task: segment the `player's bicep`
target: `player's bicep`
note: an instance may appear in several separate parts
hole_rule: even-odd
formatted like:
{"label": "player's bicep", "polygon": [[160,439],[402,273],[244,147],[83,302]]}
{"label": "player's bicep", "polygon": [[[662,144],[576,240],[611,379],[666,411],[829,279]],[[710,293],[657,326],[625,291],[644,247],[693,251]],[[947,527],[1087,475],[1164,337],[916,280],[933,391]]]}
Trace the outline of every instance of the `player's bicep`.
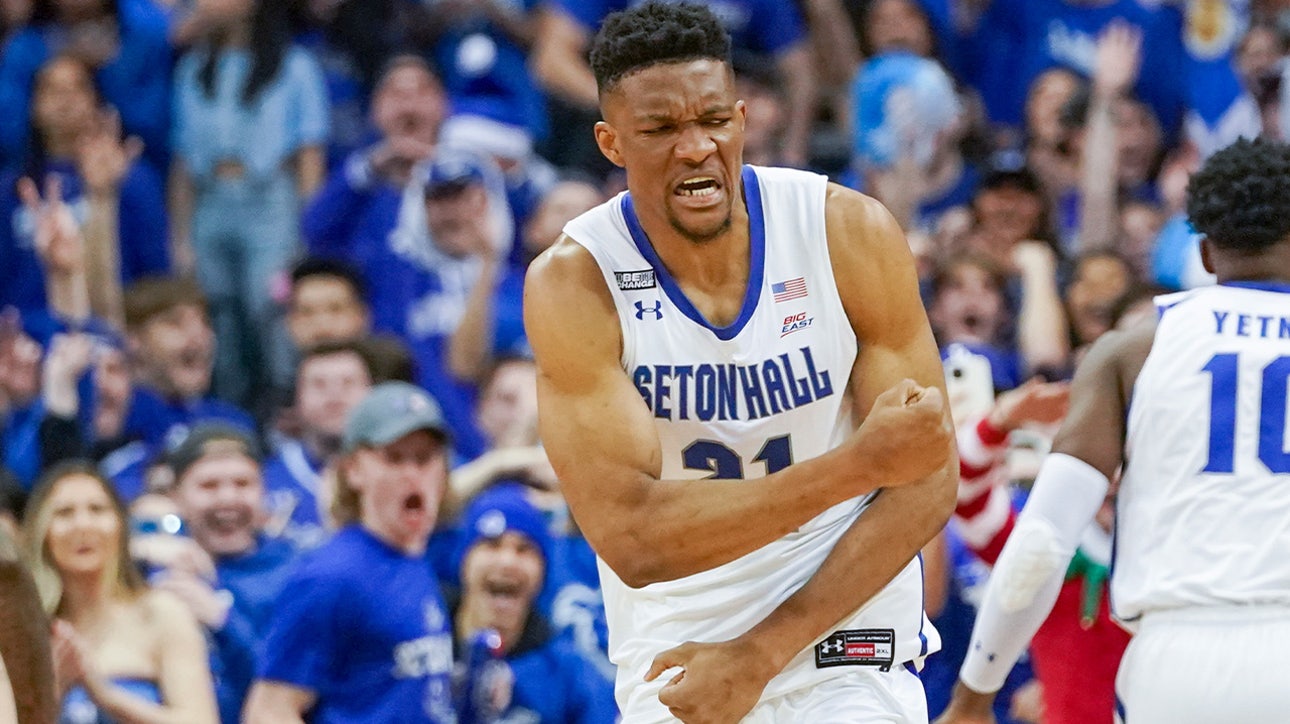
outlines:
{"label": "player's bicep", "polygon": [[[525,324],[538,369],[539,426],[542,440],[575,514],[590,507],[614,506],[639,493],[638,484],[661,474],[658,434],[639,390],[621,368],[621,332],[613,303],[599,269],[586,251],[565,238],[531,266],[525,289]],[[583,530],[594,538],[596,525],[607,516],[585,516],[579,521],[592,526]]]}
{"label": "player's bicep", "polygon": [[918,290],[918,282],[913,255],[897,222],[878,202],[846,189],[831,186],[828,201],[829,248],[840,297],[859,344],[857,363],[852,372],[852,392],[859,417],[867,413],[875,398],[885,390],[906,377],[922,385],[944,388],[944,376],[938,352]]}
{"label": "player's bicep", "polygon": [[1071,386],[1069,411],[1053,443],[1052,451],[1068,454],[1091,465],[1108,478],[1112,478],[1116,470],[1122,464],[1129,388],[1125,383],[1124,370],[1139,366],[1149,350],[1153,329],[1147,328],[1128,332],[1109,332],[1095,342],[1078,367]]}

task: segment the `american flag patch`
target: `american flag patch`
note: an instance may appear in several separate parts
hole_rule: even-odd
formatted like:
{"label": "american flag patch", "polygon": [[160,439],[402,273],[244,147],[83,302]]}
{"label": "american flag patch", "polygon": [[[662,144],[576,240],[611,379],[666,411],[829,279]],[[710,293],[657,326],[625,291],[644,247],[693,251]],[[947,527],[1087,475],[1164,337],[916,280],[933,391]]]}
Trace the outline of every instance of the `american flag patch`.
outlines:
{"label": "american flag patch", "polygon": [[804,297],[808,295],[807,288],[803,277],[798,277],[781,282],[772,283],[771,287],[774,297],[774,302],[779,303]]}

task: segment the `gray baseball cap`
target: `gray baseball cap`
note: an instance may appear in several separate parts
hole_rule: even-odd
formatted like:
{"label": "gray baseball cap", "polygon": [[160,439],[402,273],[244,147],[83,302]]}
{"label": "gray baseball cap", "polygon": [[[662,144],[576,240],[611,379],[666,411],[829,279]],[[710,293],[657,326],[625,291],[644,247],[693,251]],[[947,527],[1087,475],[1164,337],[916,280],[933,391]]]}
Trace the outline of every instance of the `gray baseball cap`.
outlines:
{"label": "gray baseball cap", "polygon": [[377,384],[350,413],[343,434],[343,451],[347,453],[364,446],[384,446],[418,430],[428,430],[443,440],[449,439],[449,432],[438,404],[426,391],[419,387],[405,382],[394,381]]}

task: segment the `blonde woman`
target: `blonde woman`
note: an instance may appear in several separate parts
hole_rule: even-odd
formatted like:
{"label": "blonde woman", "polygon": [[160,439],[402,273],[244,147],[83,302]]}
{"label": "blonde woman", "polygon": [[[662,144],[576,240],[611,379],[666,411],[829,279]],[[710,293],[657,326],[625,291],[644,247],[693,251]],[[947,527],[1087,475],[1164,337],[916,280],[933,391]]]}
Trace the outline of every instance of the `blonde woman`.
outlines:
{"label": "blonde woman", "polygon": [[196,621],[181,602],[162,592],[149,590],[128,556],[128,528],[124,509],[108,482],[92,466],[70,463],[49,470],[32,496],[25,521],[25,538],[30,565],[46,611],[54,618],[51,636],[55,672],[62,704],[60,721],[72,724],[185,722],[214,724],[218,719],[205,641]]}

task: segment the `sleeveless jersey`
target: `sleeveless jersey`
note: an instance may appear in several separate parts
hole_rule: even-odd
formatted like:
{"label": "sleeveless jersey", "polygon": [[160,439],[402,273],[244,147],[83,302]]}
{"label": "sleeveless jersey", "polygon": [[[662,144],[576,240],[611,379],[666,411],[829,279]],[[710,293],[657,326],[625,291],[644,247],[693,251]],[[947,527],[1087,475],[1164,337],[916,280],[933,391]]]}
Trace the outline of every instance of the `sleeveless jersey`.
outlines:
{"label": "sleeveless jersey", "polygon": [[1253,604],[1290,604],[1290,455],[1290,442],[1287,438],[1287,380],[1290,375],[1290,286],[1233,282],[1157,298],[1160,319],[1149,354],[1136,381],[1127,420],[1124,470],[1118,497],[1111,588],[1114,614],[1128,623],[1151,611],[1184,607]]}
{"label": "sleeveless jersey", "polygon": [[[631,197],[625,193],[569,222],[564,231],[596,258],[615,303],[623,337],[622,364],[653,416],[662,446],[662,479],[755,478],[831,450],[856,429],[847,387],[858,344],[842,306],[831,269],[825,231],[825,177],[799,171],[748,166],[741,173],[750,226],[750,278],[739,317],[727,327],[714,327],[695,309],[661,263],[634,214]],[[685,641],[722,641],[746,632],[809,579],[868,501],[856,498],[832,507],[787,536],[731,562],[691,576],[634,589],[624,584],[602,560],[599,564],[608,623],[610,657],[618,666],[617,695],[626,722],[670,719],[656,697],[667,676],[648,684],[641,680],[656,654]],[[887,654],[896,666],[939,649],[939,638],[923,614],[921,560],[915,559],[876,597],[837,627],[844,630],[883,629],[889,632]],[[845,673],[848,666],[818,668],[810,646],[767,686],[762,699],[769,699]]]}

